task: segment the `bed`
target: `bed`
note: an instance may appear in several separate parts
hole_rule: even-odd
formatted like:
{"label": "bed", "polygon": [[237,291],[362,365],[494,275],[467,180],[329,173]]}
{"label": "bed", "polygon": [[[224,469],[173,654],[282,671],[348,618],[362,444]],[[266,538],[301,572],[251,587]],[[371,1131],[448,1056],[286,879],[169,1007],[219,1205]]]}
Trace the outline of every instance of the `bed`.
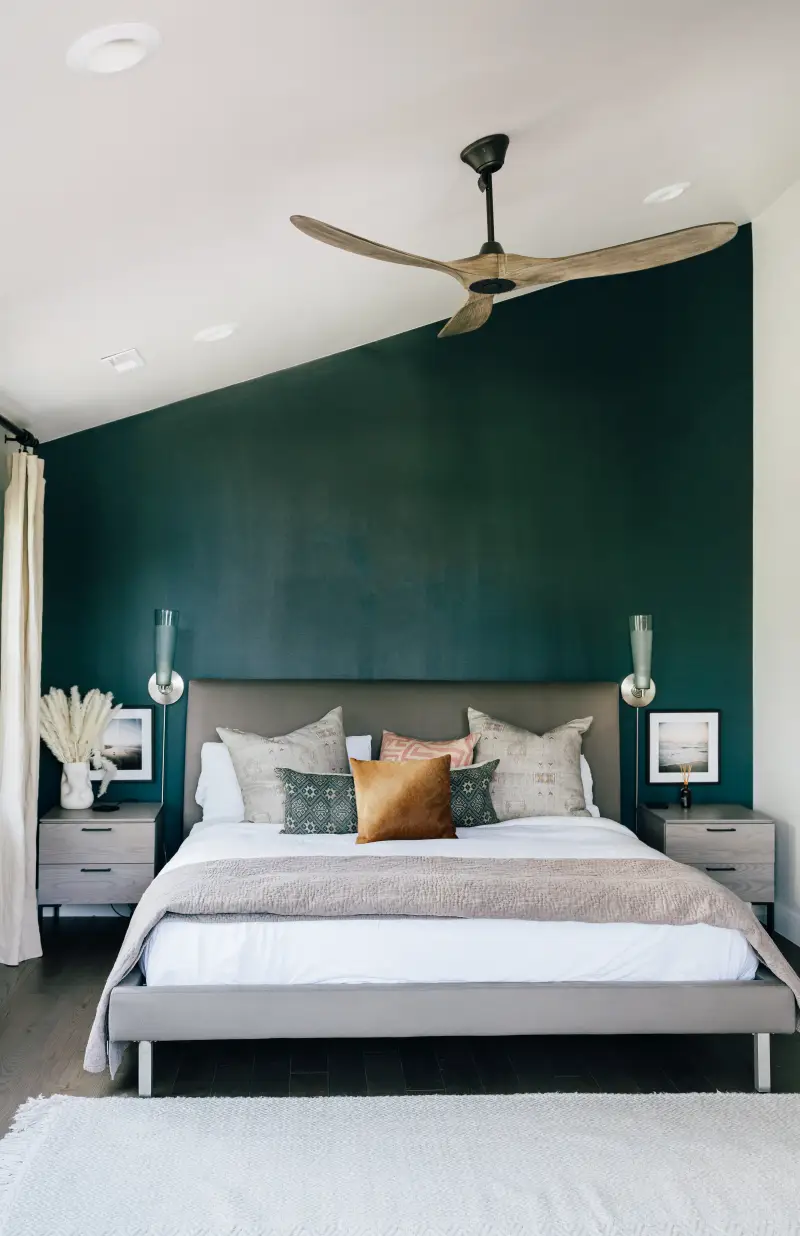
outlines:
{"label": "bed", "polygon": [[[109,1039],[139,1043],[139,1093],[151,1093],[154,1042],[169,1040],[301,1037],[630,1033],[749,1033],[754,1035],[756,1088],[769,1090],[769,1035],[794,1032],[796,1013],[792,991],[760,965],[741,934],[718,927],[477,920],[455,918],[263,922],[166,918],[153,930],[139,964],[109,996]],[[349,733],[372,733],[377,746],[383,728],[428,739],[465,733],[468,705],[540,733],[579,715],[595,717],[583,746],[592,769],[599,819],[541,819],[460,830],[458,841],[380,842],[380,852],[425,853],[527,857],[658,857],[619,824],[619,695],[615,683],[275,682],[197,681],[188,686],[183,845],[168,868],[220,858],[262,859],[287,854],[376,854],[376,846],[355,847],[348,837],[286,837],[273,824],[202,824],[194,799],[202,743],[215,740],[218,725],[269,734],[289,732],[341,703]]]}

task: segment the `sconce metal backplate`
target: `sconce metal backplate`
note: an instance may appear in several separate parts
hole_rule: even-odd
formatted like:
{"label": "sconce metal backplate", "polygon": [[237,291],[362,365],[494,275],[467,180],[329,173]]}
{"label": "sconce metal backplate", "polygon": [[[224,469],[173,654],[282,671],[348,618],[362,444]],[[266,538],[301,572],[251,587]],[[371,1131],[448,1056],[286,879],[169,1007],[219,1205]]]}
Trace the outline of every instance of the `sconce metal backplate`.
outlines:
{"label": "sconce metal backplate", "polygon": [[629,674],[623,681],[620,687],[622,698],[628,705],[638,708],[648,706],[654,700],[656,693],[655,682],[651,678],[649,689],[634,694],[634,674]]}
{"label": "sconce metal backplate", "polygon": [[148,684],[148,693],[157,704],[168,705],[177,702],[184,693],[184,680],[177,672],[173,671],[169,690],[163,693],[157,684],[155,672],[150,678]]}

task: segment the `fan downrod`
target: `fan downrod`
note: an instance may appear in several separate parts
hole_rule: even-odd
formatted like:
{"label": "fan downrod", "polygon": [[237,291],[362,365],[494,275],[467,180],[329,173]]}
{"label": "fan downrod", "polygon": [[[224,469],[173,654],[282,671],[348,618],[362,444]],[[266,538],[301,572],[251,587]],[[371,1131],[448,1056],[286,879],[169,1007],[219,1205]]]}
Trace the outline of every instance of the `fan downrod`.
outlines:
{"label": "fan downrod", "polygon": [[[491,254],[500,255],[504,252],[502,245],[496,241],[494,233],[494,214],[492,184],[492,175],[503,168],[510,137],[504,134],[495,134],[474,141],[462,150],[460,158],[479,175],[479,187],[486,195],[487,223],[488,239],[480,248],[481,255]],[[492,296],[512,291],[516,285],[513,280],[496,277],[477,280],[469,285],[469,290],[475,293]]]}

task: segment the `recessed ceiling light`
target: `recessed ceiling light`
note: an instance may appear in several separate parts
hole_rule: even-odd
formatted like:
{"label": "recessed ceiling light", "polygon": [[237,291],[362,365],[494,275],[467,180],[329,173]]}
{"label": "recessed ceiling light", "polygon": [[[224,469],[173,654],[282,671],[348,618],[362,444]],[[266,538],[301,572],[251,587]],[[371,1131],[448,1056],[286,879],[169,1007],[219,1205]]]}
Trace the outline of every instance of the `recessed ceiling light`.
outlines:
{"label": "recessed ceiling light", "polygon": [[155,28],[143,23],[122,23],[92,30],[80,37],[68,50],[66,60],[69,67],[76,71],[103,74],[117,73],[133,67],[155,51],[160,46],[161,36]]}
{"label": "recessed ceiling light", "polygon": [[215,342],[223,340],[231,336],[237,330],[237,324],[233,322],[229,322],[209,326],[198,331],[194,336],[194,342]]}
{"label": "recessed ceiling light", "polygon": [[668,202],[682,195],[685,191],[691,187],[691,182],[676,182],[653,191],[644,198],[644,204],[660,204]]}
{"label": "recessed ceiling light", "polygon": [[102,361],[108,364],[116,373],[121,374],[136,369],[144,367],[145,361],[141,354],[135,349],[130,349],[103,357]]}

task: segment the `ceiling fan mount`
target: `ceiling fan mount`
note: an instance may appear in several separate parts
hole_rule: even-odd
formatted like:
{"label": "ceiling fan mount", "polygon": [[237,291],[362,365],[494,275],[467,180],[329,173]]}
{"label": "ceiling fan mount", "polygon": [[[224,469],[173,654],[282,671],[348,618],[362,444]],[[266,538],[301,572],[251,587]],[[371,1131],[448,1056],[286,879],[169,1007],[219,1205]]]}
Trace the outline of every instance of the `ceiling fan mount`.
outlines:
{"label": "ceiling fan mount", "polygon": [[628,273],[675,262],[709,251],[729,241],[738,231],[735,223],[712,223],[563,258],[537,258],[514,253],[506,254],[501,244],[495,239],[492,176],[503,168],[510,140],[506,134],[495,134],[475,140],[463,149],[459,158],[478,175],[478,187],[486,196],[487,239],[476,255],[444,262],[382,245],[304,215],[291,215],[291,223],[308,236],[339,249],[396,264],[438,271],[454,278],[468,293],[468,298],[438,333],[441,338],[476,330],[486,322],[491,314],[494,296],[519,289],[534,289],[569,280]]}
{"label": "ceiling fan mount", "polygon": [[503,167],[510,139],[506,134],[495,134],[474,141],[463,149],[460,156],[461,160],[469,166],[482,178],[487,175],[492,175]]}

